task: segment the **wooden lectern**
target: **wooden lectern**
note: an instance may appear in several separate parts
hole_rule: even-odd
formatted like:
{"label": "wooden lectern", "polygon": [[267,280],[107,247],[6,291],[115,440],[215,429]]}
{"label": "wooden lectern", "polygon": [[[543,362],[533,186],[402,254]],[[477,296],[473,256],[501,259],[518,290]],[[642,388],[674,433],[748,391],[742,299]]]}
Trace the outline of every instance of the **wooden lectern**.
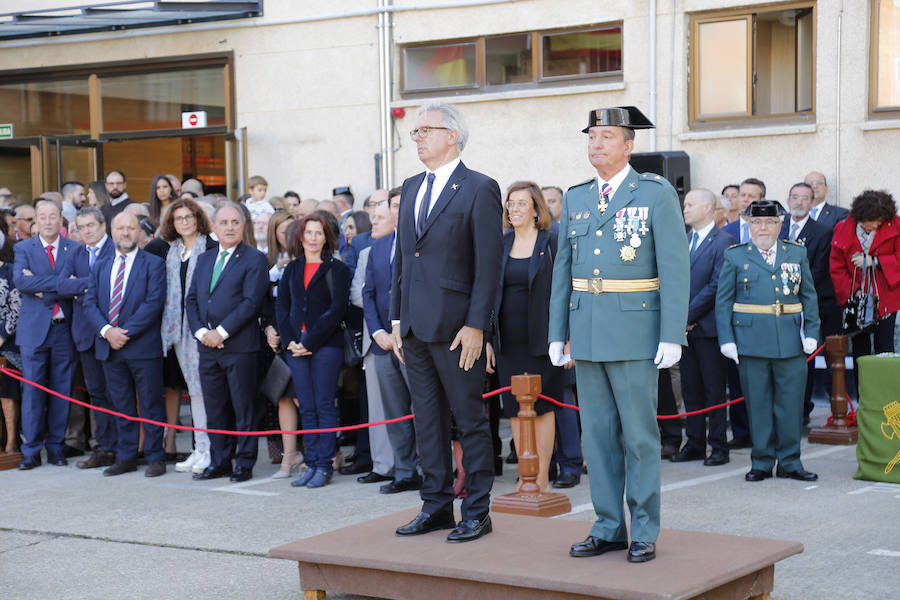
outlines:
{"label": "wooden lectern", "polygon": [[[15,469],[23,459],[23,455],[18,452],[10,454],[7,454],[0,451],[0,471],[5,470]],[[0,368],[7,368],[7,362],[5,358],[0,357]],[[16,431],[10,432],[8,430],[7,435],[17,435]],[[0,374],[0,377],[9,377],[4,374]]]}
{"label": "wooden lectern", "polygon": [[849,349],[849,338],[845,335],[833,335],[826,338],[826,351],[832,374],[832,391],[830,400],[832,413],[832,420],[830,424],[812,429],[809,434],[809,442],[834,445],[851,445],[857,442],[858,430],[856,425],[851,425],[847,422],[848,408],[848,397],[845,384],[845,358]]}
{"label": "wooden lectern", "polygon": [[571,509],[571,503],[566,495],[558,493],[542,493],[536,483],[539,461],[536,451],[534,403],[541,392],[541,376],[525,374],[511,377],[512,393],[519,403],[520,439],[517,446],[519,477],[523,483],[519,491],[494,498],[491,510],[496,512],[545,517],[568,513]]}

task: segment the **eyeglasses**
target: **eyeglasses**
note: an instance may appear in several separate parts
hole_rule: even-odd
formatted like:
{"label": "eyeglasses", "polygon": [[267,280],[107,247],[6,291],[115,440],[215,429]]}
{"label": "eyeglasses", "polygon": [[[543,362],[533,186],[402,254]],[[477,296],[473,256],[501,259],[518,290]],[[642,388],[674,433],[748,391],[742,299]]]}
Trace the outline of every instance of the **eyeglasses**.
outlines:
{"label": "eyeglasses", "polygon": [[749,225],[752,227],[764,227],[762,226],[771,227],[777,226],[780,224],[778,219],[772,218],[751,218],[749,221]]}
{"label": "eyeglasses", "polygon": [[533,203],[523,200],[519,200],[517,201],[506,201],[505,205],[508,211],[515,208],[523,210],[529,207]]}
{"label": "eyeglasses", "polygon": [[431,131],[436,130],[447,130],[450,128],[444,127],[440,127],[425,126],[413,129],[409,132],[411,139],[415,140],[417,137],[423,139],[427,137]]}
{"label": "eyeglasses", "polygon": [[792,194],[788,196],[790,200],[800,200],[802,199],[809,200],[813,199],[807,194],[803,195],[796,194]]}
{"label": "eyeglasses", "polygon": [[826,184],[825,180],[815,180],[807,182],[806,182],[808,185],[813,186],[820,185],[824,185]]}
{"label": "eyeglasses", "polygon": [[114,187],[123,186],[125,182],[123,181],[108,181],[104,184],[108,187]]}
{"label": "eyeglasses", "polygon": [[173,221],[183,223],[188,223],[195,220],[195,216],[192,214],[186,214],[188,215],[173,216]]}

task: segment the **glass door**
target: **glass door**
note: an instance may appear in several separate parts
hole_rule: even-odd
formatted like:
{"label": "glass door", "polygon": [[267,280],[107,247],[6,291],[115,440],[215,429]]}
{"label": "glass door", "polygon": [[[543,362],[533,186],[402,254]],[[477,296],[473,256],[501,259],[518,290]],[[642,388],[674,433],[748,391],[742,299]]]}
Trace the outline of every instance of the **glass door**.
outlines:
{"label": "glass door", "polygon": [[30,203],[40,194],[43,183],[43,165],[40,138],[36,137],[0,140],[0,187],[8,188],[21,202]]}

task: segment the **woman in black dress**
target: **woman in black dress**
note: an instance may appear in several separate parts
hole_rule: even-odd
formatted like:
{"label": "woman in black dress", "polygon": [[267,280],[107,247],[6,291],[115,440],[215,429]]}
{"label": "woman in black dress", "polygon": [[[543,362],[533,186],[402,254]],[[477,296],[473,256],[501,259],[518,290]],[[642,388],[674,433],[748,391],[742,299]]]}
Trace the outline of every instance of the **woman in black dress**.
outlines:
{"label": "woman in black dress", "polygon": [[[510,385],[511,377],[525,373],[542,375],[542,394],[555,399],[562,399],[564,383],[563,369],[552,366],[548,354],[548,327],[553,261],[556,252],[557,234],[549,230],[551,218],[539,187],[534,182],[516,182],[509,188],[503,208],[504,226],[509,230],[504,236],[504,250],[500,281],[501,287],[495,305],[496,318],[491,342],[486,345],[487,369],[492,374],[495,364],[499,373],[499,384],[504,387]],[[555,419],[552,404],[539,398],[535,404],[536,419],[535,424],[539,469],[537,483],[542,491],[549,490],[549,467],[555,439]],[[510,418],[516,448],[521,449],[520,440],[519,406],[512,394],[503,394],[504,415]]]}
{"label": "woman in black dress", "polygon": [[[12,271],[14,258],[13,243],[9,236],[9,228],[4,220],[0,225],[0,283],[0,353],[7,361],[7,366],[16,369],[22,369],[19,349],[15,342],[15,336],[19,310],[21,302],[19,291],[14,287]],[[0,422],[0,431],[3,444],[0,448],[0,454],[17,452],[19,439],[17,425],[21,404],[21,392],[20,383],[12,377],[0,374],[0,410],[4,418]]]}

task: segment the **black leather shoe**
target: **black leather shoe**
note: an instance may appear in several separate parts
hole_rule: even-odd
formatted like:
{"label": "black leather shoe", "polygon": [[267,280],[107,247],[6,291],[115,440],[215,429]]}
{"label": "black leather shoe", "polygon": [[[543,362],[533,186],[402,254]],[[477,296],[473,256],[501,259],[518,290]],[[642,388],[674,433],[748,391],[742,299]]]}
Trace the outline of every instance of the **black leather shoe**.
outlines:
{"label": "black leather shoe", "polygon": [[772,477],[771,472],[757,469],[753,469],[745,475],[745,480],[749,482],[756,482],[765,480]]}
{"label": "black leather shoe", "polygon": [[230,465],[220,467],[216,467],[210,466],[200,473],[192,475],[192,479],[197,480],[206,480],[219,478],[229,476],[233,473]]}
{"label": "black leather shoe", "polygon": [[704,461],[704,466],[717,466],[727,464],[730,460],[728,451],[720,449],[713,449],[708,457]]}
{"label": "black leather shoe", "polygon": [[62,450],[62,457],[69,458],[83,455],[84,451],[64,443]]}
{"label": "black leather shoe", "polygon": [[639,542],[633,541],[630,546],[627,557],[628,562],[638,563],[652,561],[656,556],[655,547],[655,543],[645,542]]}
{"label": "black leather shoe", "polygon": [[345,455],[344,458],[344,464],[347,465],[354,463],[359,457],[359,453],[355,451]]}
{"label": "black leather shoe", "polygon": [[703,460],[706,458],[705,451],[697,450],[693,449],[686,445],[686,446],[676,453],[670,456],[669,459],[672,462],[686,462],[690,461]]}
{"label": "black leather shoe", "polygon": [[492,524],[489,514],[480,519],[473,519],[460,521],[447,537],[447,542],[463,542],[472,541],[492,532]]}
{"label": "black leather shoe", "polygon": [[800,468],[794,471],[787,472],[789,471],[776,470],[776,476],[780,478],[788,478],[796,480],[810,482],[818,480],[818,475]]}
{"label": "black leather shoe", "polygon": [[494,476],[498,477],[503,475],[503,464],[504,464],[502,456],[494,456]]}
{"label": "black leather shoe", "polygon": [[750,436],[737,436],[727,443],[730,449],[752,448],[752,440]]}
{"label": "black leather shoe", "polygon": [[678,453],[679,449],[678,445],[670,444],[663,444],[661,447],[661,458],[666,459]]}
{"label": "black leather shoe", "polygon": [[372,483],[377,483],[387,481],[391,481],[394,479],[392,477],[384,475],[372,471],[363,476],[357,477],[357,482],[365,484]]}
{"label": "black leather shoe", "polygon": [[356,460],[354,463],[349,465],[345,464],[339,469],[339,473],[343,475],[350,475],[366,473],[372,470],[373,466],[372,462],[362,463]]}
{"label": "black leather shoe", "polygon": [[571,488],[580,483],[580,476],[572,473],[563,473],[551,484],[553,488],[561,489],[562,488]]}
{"label": "black leather shoe", "polygon": [[129,472],[137,471],[137,466],[135,461],[125,461],[117,460],[114,464],[110,466],[103,471],[103,476],[117,476]]}
{"label": "black leather shoe", "polygon": [[157,477],[165,474],[166,470],[166,463],[163,461],[148,461],[148,465],[144,473],[144,477]]}
{"label": "black leather shoe", "polygon": [[419,535],[442,529],[449,529],[454,528],[455,524],[454,516],[451,510],[447,510],[433,515],[421,511],[412,521],[396,529],[396,535],[401,536],[408,536]]}
{"label": "black leather shoe", "polygon": [[41,459],[39,455],[34,456],[29,458],[26,458],[20,462],[18,466],[18,470],[30,470],[37,467],[41,466]]}
{"label": "black leather shoe", "polygon": [[67,459],[63,457],[55,457],[53,458],[48,458],[48,463],[54,466],[58,466],[63,467],[68,465]]}
{"label": "black leather shoe", "polygon": [[405,479],[392,481],[383,485],[379,488],[380,493],[385,494],[393,494],[408,491],[420,490],[422,483],[421,478],[415,477]]}
{"label": "black leather shoe", "polygon": [[242,482],[247,481],[252,478],[252,469],[238,466],[239,467],[235,467],[230,477],[230,482]]}
{"label": "black leather shoe", "polygon": [[571,546],[569,554],[573,557],[587,557],[600,555],[610,551],[625,550],[628,546],[627,542],[623,541],[619,542],[611,541],[607,541],[600,538],[589,535],[584,541],[576,543]]}

